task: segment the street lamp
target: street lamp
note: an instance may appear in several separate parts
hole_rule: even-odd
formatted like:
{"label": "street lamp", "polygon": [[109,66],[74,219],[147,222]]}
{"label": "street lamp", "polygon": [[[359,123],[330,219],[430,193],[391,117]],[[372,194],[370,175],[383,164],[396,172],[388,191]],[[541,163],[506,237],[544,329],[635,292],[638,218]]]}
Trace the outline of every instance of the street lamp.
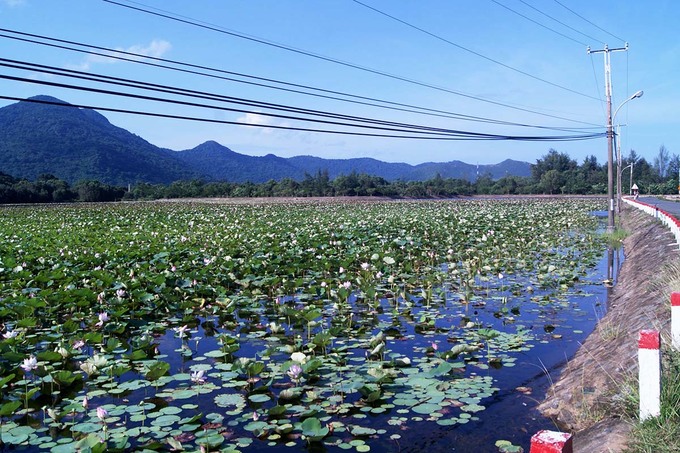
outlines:
{"label": "street lamp", "polygon": [[621,176],[624,171],[629,168],[631,169],[630,172],[629,191],[629,195],[633,194],[632,189],[633,191],[632,187],[633,183],[632,184],[633,172],[634,162],[630,162],[632,163],[628,165],[622,169],[621,168],[621,172],[619,176]]}
{"label": "street lamp", "polygon": [[[619,136],[617,139],[617,150],[618,148],[617,157],[617,210],[620,215],[621,210],[622,194],[621,183],[623,169],[621,167],[622,163],[621,148],[621,141]],[[613,124],[617,114],[622,107],[628,102],[634,99],[641,97],[645,93],[641,90],[639,90],[620,104],[617,108],[612,116],[612,124]],[[631,182],[631,188],[632,186],[632,175],[633,169],[631,163],[631,172],[630,176]],[[618,124],[617,126],[617,136],[618,136]],[[611,123],[610,125],[610,132],[611,130]]]}

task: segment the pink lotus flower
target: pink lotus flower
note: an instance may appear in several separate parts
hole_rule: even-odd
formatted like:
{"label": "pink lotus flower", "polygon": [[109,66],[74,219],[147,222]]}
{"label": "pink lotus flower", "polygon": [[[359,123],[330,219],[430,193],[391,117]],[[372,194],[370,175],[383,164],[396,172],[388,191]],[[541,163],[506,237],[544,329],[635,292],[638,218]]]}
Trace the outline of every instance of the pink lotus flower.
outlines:
{"label": "pink lotus flower", "polygon": [[301,366],[296,363],[292,365],[291,366],[287,372],[288,375],[292,380],[297,382],[300,378],[302,374],[303,370],[302,370]]}
{"label": "pink lotus flower", "polygon": [[97,417],[102,421],[104,421],[108,415],[108,413],[106,409],[100,406],[101,407],[97,407],[96,411],[97,413]]}
{"label": "pink lotus flower", "polygon": [[106,322],[110,320],[108,313],[104,312],[100,313],[98,315],[99,322],[95,324],[101,327]]}

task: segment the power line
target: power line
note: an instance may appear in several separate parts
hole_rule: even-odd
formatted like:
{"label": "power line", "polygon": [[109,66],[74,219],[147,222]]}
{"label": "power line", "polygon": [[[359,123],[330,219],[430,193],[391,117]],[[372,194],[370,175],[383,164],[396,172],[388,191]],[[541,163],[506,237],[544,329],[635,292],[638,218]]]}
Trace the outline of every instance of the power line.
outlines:
{"label": "power line", "polygon": [[[276,43],[267,40],[246,35],[233,31],[187,19],[172,16],[167,12],[162,13],[122,3],[112,0],[102,0],[102,1],[122,7],[138,11],[209,30],[273,47],[344,66],[408,83],[427,88],[436,90],[490,104],[550,117],[550,115],[486,99],[454,90],[415,80],[374,69],[307,51]],[[574,93],[594,99],[597,99],[582,93],[574,91]],[[569,91],[573,91],[567,88],[564,88]]]}
{"label": "power line", "polygon": [[[543,28],[567,39],[581,45],[586,46],[587,44],[577,40],[552,28],[549,27],[505,5],[496,0],[491,0],[492,2],[505,9]],[[521,2],[534,9],[540,13],[550,17],[538,10],[532,6],[524,2]]]}
{"label": "power line", "polygon": [[[155,57],[114,49],[7,29],[0,28],[0,32],[12,33],[20,36],[13,36],[0,33],[0,37],[83,53],[121,60],[144,65],[213,78],[312,96],[387,109],[440,117],[469,121],[485,122],[493,124],[568,131],[575,128],[562,128],[504,121],[495,119],[445,111],[357,95],[298,84],[215,68]],[[354,98],[348,99],[322,94],[281,87],[203,72],[192,69],[184,69],[147,61],[140,60],[145,59],[224,74],[264,81],[316,91]],[[524,109],[516,109],[548,117],[591,126],[600,127],[596,124]],[[98,52],[70,47],[62,44],[73,45],[103,51]],[[46,40],[51,42],[42,42],[28,37]],[[357,101],[352,99],[361,99],[374,102]],[[387,105],[375,104],[377,102]]]}
{"label": "power line", "polygon": [[[180,95],[241,105],[302,114],[307,115],[338,119],[397,127],[403,127],[411,129],[449,133],[451,129],[445,129],[376,119],[328,112],[312,109],[307,109],[284,105],[210,93],[158,84],[108,76],[99,74],[59,68],[51,66],[15,60],[0,58],[0,66],[23,70],[34,71],[46,74],[68,77],[141,89]],[[293,120],[323,122],[325,121],[261,112],[256,112],[239,109],[222,109],[239,113],[257,113],[261,115]],[[328,122],[327,124],[350,125],[346,123]],[[204,104],[192,104],[192,106],[205,106]]]}
{"label": "power line", "polygon": [[[224,107],[221,107],[193,102],[175,100],[156,97],[88,87],[43,80],[36,80],[28,78],[12,76],[4,74],[0,74],[0,79],[10,80],[43,85],[48,86],[117,96],[149,101],[154,101],[167,103],[189,107],[195,107],[206,108],[245,114],[253,114],[282,119],[320,123],[328,125],[363,128],[396,132],[442,135],[459,133],[458,131],[446,132],[436,132],[419,130],[421,127],[414,127],[403,129],[397,129],[372,125],[356,124],[308,118],[295,117],[293,116]],[[464,132],[464,134],[477,135],[481,136],[486,134],[478,134],[470,132]]]}
{"label": "power line", "polygon": [[[364,3],[358,0],[351,0],[356,3],[409,27],[417,30],[428,35],[451,45],[481,58],[499,65],[505,68],[529,77],[555,87],[590,99],[600,100],[589,95],[552,82],[506,64],[465,47],[440,36],[412,24],[387,13]],[[103,0],[107,2],[111,0]]]}
{"label": "power line", "polygon": [[[0,99],[11,100],[35,103],[103,111],[171,119],[187,120],[194,121],[212,123],[237,125],[242,126],[311,132],[370,137],[393,138],[422,139],[447,140],[455,140],[457,138],[421,136],[411,136],[399,135],[379,134],[332,130],[314,129],[288,126],[265,124],[256,124],[206,118],[142,111],[81,104],[64,104],[60,102],[56,102],[32,98],[26,99],[10,96],[6,96],[0,95]],[[78,87],[87,91],[93,91],[82,87]],[[6,76],[0,76],[0,78],[9,78]]]}
{"label": "power line", "polygon": [[558,0],[555,0],[555,2],[570,12],[591,25],[595,27],[601,31],[609,35],[622,42],[626,42],[626,40],[615,35],[597,25],[568,7],[562,3]]}
{"label": "power line", "polygon": [[[540,10],[532,5],[528,3],[524,0],[519,0],[519,1],[540,14],[550,19],[571,30],[587,38],[597,42],[599,40],[590,36],[563,22]],[[584,44],[579,41],[575,41],[580,44]]]}
{"label": "power line", "polygon": [[[155,117],[164,118],[197,121],[202,122],[277,129],[336,134],[346,135],[391,138],[438,140],[473,140],[476,138],[448,137],[414,136],[379,134],[305,128],[265,124],[254,124],[205,118],[132,110],[80,104],[66,104],[59,102],[31,98],[27,99],[11,96],[0,95],[0,99],[51,105],[74,108],[78,108]],[[534,141],[565,141],[588,140],[602,137],[605,133],[585,134],[577,136],[538,137],[534,136],[505,136],[489,134],[482,139],[491,140],[511,140]]]}
{"label": "power line", "polygon": [[[599,98],[600,97],[601,98],[599,81],[597,75],[592,54],[590,54],[591,67],[592,67],[594,79],[595,79],[595,83]],[[605,103],[604,99],[602,99],[600,104],[602,109],[603,117],[605,114]]]}

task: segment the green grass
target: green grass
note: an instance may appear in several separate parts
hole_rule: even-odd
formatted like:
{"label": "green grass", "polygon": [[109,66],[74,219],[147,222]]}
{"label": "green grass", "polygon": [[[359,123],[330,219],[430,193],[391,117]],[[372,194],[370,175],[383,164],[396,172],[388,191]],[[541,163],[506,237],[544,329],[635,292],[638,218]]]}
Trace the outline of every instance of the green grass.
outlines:
{"label": "green grass", "polygon": [[610,232],[603,233],[603,237],[605,240],[608,246],[614,249],[618,249],[622,246],[624,239],[630,235],[629,231],[623,229],[617,228],[614,231]]}
{"label": "green grass", "polygon": [[[680,351],[675,351],[665,348],[662,352],[662,372],[661,415],[655,418],[636,425],[630,434],[628,447],[625,451],[629,453],[646,452],[652,453],[679,452],[680,448]],[[637,419],[637,398],[635,398],[635,407],[629,406],[629,410],[634,412]]]}

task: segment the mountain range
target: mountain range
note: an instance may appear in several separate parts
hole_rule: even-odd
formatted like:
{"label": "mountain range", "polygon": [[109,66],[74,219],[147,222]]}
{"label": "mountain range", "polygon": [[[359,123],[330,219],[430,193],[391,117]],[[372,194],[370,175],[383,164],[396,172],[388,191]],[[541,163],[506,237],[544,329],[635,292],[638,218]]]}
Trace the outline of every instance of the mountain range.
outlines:
{"label": "mountain range", "polygon": [[310,156],[283,158],[270,154],[256,157],[238,153],[214,141],[208,141],[192,149],[177,151],[155,146],[135,134],[111,124],[106,117],[91,109],[77,108],[61,100],[48,96],[37,96],[0,108],[0,171],[12,176],[33,180],[41,174],[51,174],[72,183],[82,180],[95,180],[114,185],[142,182],[166,184],[178,180],[197,179],[257,183],[288,178],[301,180],[308,174],[327,171],[330,179],[355,172],[382,177],[389,181],[400,180],[409,181],[430,179],[436,177],[476,180],[479,175],[488,174],[495,180],[507,175],[530,176],[530,164],[509,159],[495,165],[473,165],[458,161],[412,165],[404,163],[389,163],[370,158],[328,159]]}

